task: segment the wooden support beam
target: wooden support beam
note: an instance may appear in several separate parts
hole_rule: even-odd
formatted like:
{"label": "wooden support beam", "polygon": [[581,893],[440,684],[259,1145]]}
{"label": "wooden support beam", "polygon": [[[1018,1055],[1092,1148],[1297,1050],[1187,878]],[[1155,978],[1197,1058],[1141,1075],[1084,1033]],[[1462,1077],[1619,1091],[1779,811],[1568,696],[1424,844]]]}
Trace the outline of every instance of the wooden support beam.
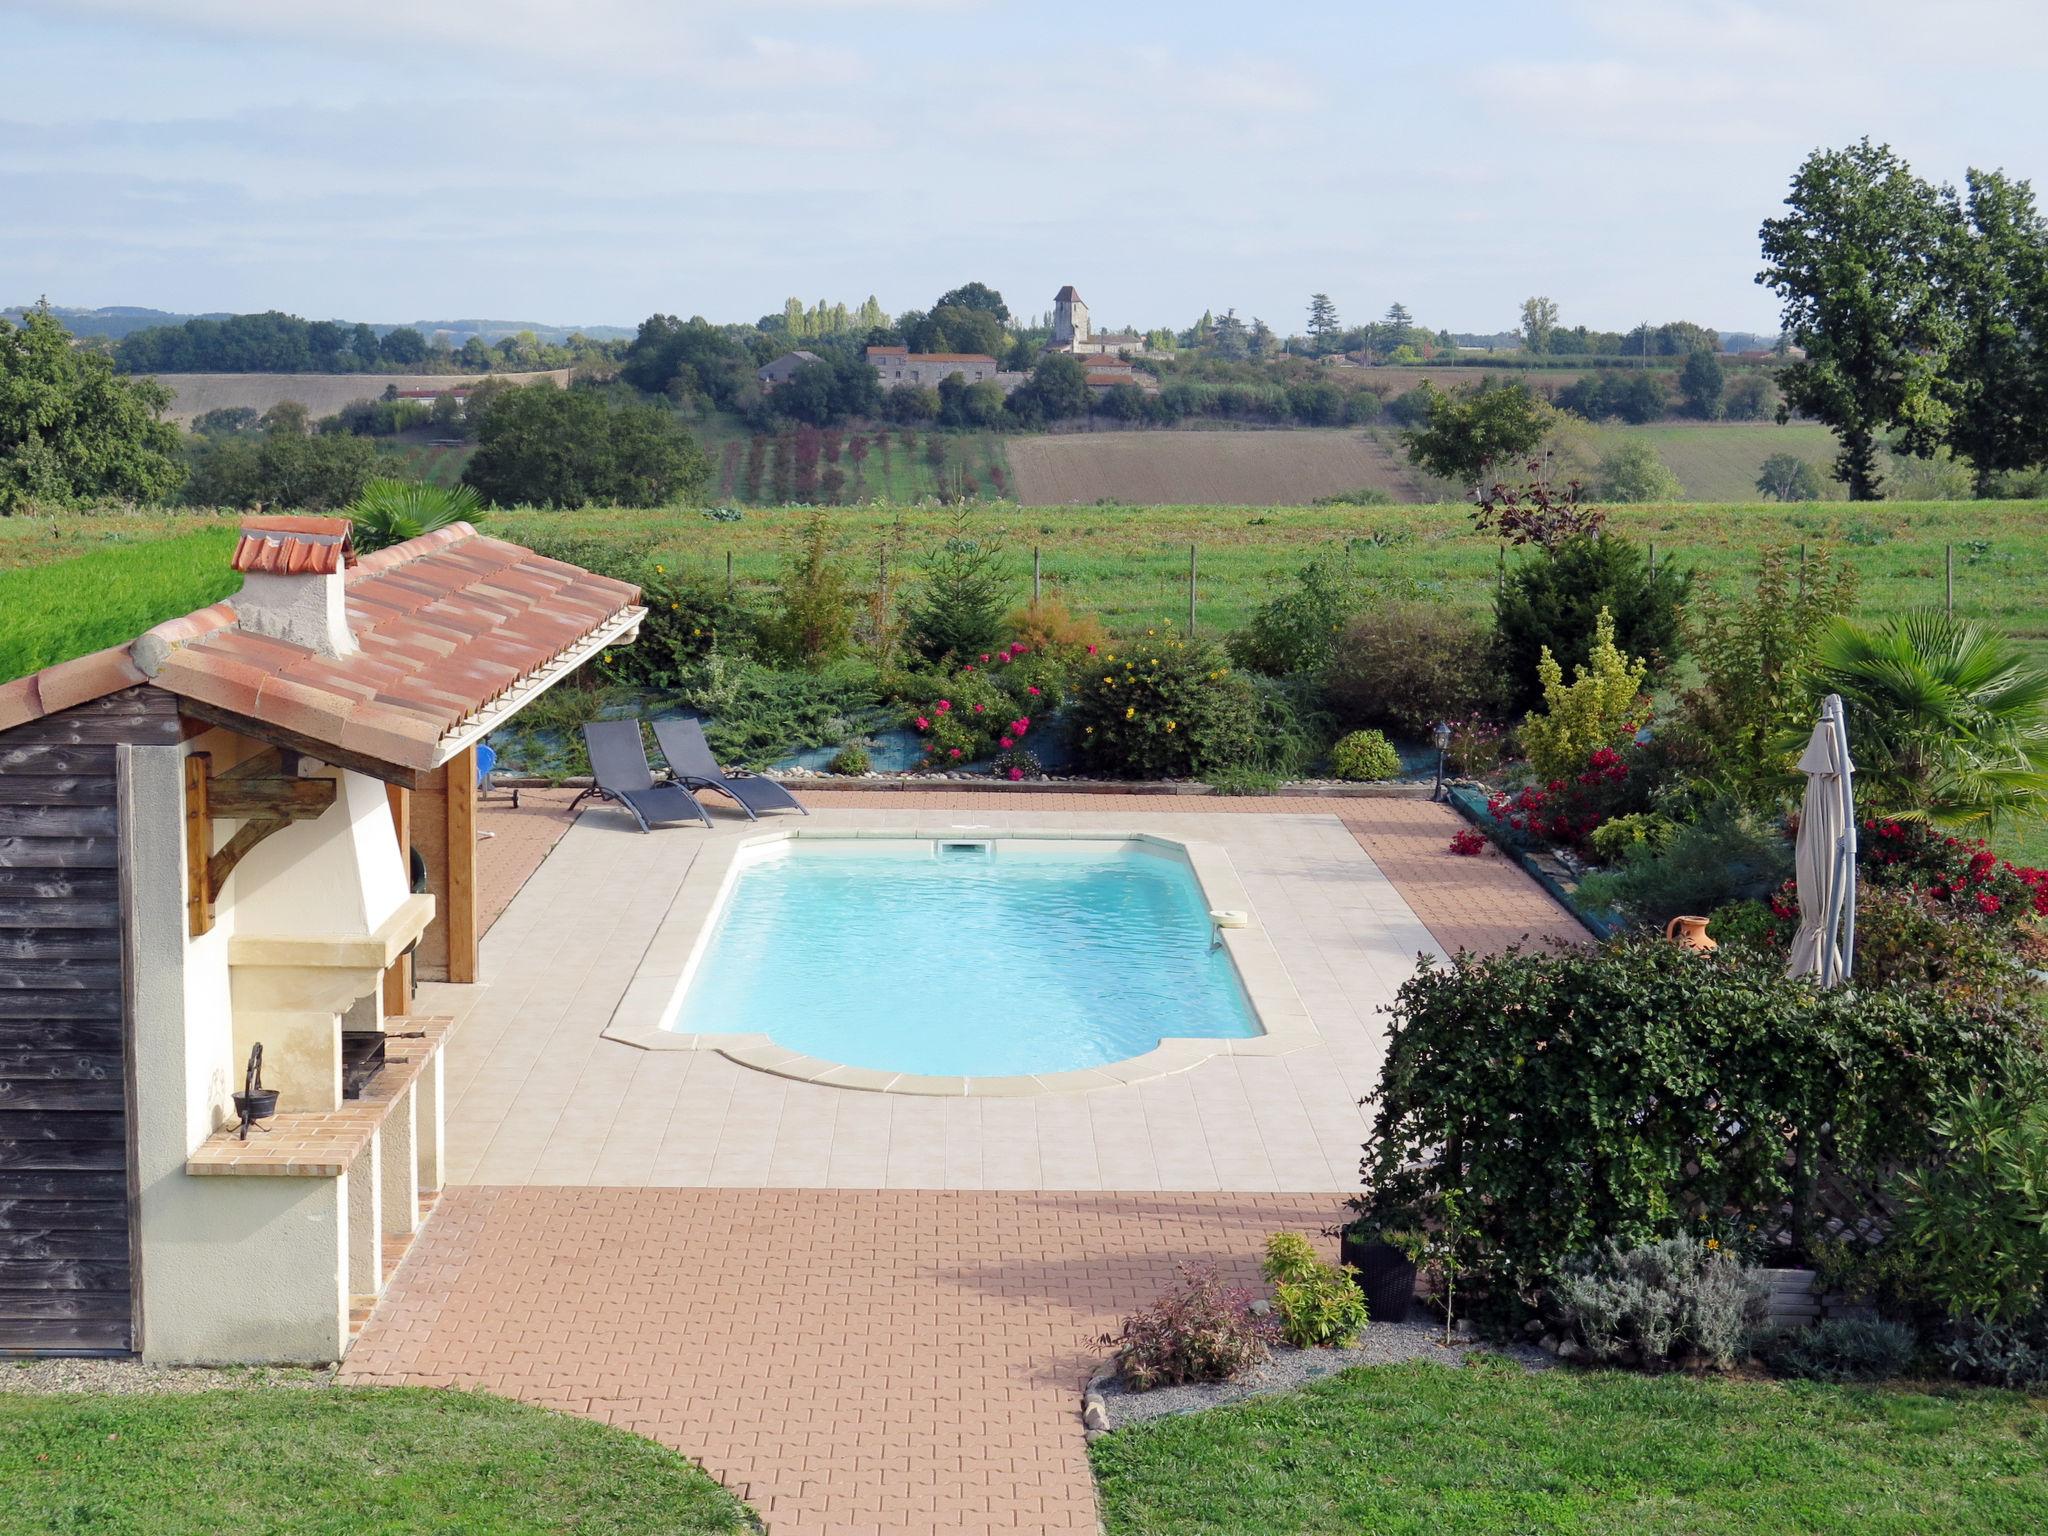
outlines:
{"label": "wooden support beam", "polygon": [[211,852],[211,820],[209,812],[209,785],[211,754],[195,753],[185,758],[185,831],[189,937],[198,937],[210,931],[214,920],[214,910],[207,873]]}
{"label": "wooden support beam", "polygon": [[448,981],[473,984],[478,978],[480,966],[476,866],[476,752],[473,744],[459,752],[444,766],[447,886],[445,905]]}
{"label": "wooden support beam", "polygon": [[[211,754],[195,753],[186,758],[186,836],[188,867],[188,927],[193,937],[211,930],[220,891],[237,864],[262,841],[296,821],[316,819],[335,803],[339,785],[331,778],[299,778],[297,753],[270,749],[215,777],[211,771]],[[211,850],[214,818],[238,819],[244,823],[218,851]]]}

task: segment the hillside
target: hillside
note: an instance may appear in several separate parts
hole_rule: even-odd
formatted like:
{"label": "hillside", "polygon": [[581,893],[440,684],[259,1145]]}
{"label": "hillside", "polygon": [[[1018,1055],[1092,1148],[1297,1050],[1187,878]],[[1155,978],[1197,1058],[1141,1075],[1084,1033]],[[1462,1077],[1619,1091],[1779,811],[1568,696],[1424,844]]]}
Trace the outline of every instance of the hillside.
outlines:
{"label": "hillside", "polygon": [[379,398],[387,387],[445,389],[491,379],[520,385],[546,379],[566,388],[571,370],[563,369],[537,373],[445,374],[394,374],[372,373],[311,374],[252,373],[161,373],[153,376],[174,392],[168,418],[184,426],[209,410],[242,405],[263,412],[284,399],[304,404],[315,418],[332,413],[353,401]]}

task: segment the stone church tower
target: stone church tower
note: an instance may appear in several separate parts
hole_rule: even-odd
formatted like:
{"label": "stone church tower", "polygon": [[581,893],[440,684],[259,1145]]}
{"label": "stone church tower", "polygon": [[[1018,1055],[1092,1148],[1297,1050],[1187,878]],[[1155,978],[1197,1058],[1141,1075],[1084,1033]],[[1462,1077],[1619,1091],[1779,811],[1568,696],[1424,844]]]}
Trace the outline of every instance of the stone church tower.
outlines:
{"label": "stone church tower", "polygon": [[1091,332],[1087,305],[1070,283],[1056,293],[1052,325],[1051,346],[1056,349],[1076,350],[1078,344],[1085,344],[1090,338]]}

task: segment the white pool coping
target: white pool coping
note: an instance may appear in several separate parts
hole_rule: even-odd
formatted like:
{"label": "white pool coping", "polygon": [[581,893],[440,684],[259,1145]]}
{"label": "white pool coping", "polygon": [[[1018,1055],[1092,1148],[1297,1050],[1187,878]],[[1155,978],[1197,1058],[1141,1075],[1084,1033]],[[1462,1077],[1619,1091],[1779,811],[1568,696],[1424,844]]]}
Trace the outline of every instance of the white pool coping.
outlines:
{"label": "white pool coping", "polygon": [[[1218,844],[1126,828],[1036,828],[953,823],[889,827],[780,826],[712,845],[693,863],[602,1035],[608,1040],[650,1051],[713,1051],[735,1063],[779,1077],[861,1091],[939,1097],[1019,1097],[1087,1091],[1176,1074],[1220,1056],[1277,1057],[1321,1043],[1319,1032],[1261,922],[1225,848]],[[873,841],[982,842],[1010,842],[1051,841],[1136,844],[1170,851],[1186,859],[1211,913],[1243,914],[1244,924],[1217,929],[1261,1033],[1246,1037],[1167,1036],[1151,1051],[1101,1066],[1052,1073],[985,1077],[897,1073],[828,1061],[791,1050],[762,1033],[680,1033],[670,1027],[739,874],[761,851],[779,843]]]}

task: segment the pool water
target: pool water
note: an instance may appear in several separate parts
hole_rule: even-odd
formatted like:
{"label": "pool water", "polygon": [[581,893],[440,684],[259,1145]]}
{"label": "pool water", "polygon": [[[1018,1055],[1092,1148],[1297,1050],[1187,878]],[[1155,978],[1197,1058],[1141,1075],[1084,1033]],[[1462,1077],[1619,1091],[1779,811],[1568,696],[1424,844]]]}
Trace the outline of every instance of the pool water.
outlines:
{"label": "pool water", "polygon": [[671,1027],[683,1033],[760,1032],[793,1051],[847,1065],[906,1073],[984,1077],[1034,1074],[1098,1066],[1151,1051],[1166,1036],[1249,1037],[1261,1033],[1227,951],[1212,945],[1212,929],[1200,883],[1179,851],[1119,840],[1004,840],[998,843],[863,839],[858,844],[786,841],[740,868]]}

